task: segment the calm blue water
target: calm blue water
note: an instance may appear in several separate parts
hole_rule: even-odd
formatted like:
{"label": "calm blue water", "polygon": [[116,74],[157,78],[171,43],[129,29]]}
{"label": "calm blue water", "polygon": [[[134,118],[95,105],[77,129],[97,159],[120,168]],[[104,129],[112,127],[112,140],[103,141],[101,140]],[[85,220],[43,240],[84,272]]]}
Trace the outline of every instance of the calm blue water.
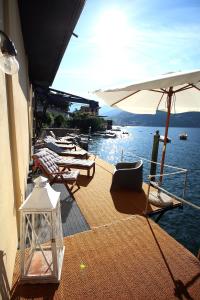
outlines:
{"label": "calm blue water", "polygon": [[[172,141],[167,146],[165,164],[167,164],[188,169],[187,189],[186,190],[185,199],[190,200],[191,202],[200,206],[200,128],[170,128],[168,135]],[[130,162],[137,160],[139,155],[150,160],[153,140],[153,136],[156,130],[159,130],[161,135],[164,135],[164,127],[159,128],[149,127],[129,127],[123,127],[122,130],[129,132],[129,135],[122,135],[114,139],[108,139],[96,137],[91,140],[89,147],[89,151],[96,154],[103,159],[113,164],[114,164],[122,160]],[[200,211],[185,204],[183,209],[175,209],[165,213],[159,222],[160,226],[164,228],[167,232],[197,256],[200,246],[200,235],[199,231],[200,225]],[[184,175],[177,175],[164,178],[163,187],[177,196],[182,196],[184,179]],[[147,181],[147,177],[150,167],[149,163],[144,161],[144,181]],[[181,132],[187,132],[188,138],[186,141],[178,139]],[[161,158],[162,143],[160,143],[158,162]],[[164,173],[171,172],[174,170],[166,168]]]}

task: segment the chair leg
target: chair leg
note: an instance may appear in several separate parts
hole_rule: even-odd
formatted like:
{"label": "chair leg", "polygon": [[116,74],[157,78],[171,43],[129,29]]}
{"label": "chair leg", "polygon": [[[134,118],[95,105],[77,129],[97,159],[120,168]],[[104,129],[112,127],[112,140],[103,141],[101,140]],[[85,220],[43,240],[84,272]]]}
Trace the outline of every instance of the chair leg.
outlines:
{"label": "chair leg", "polygon": [[76,183],[75,183],[77,186],[79,190],[80,188],[80,186],[76,180]]}
{"label": "chair leg", "polygon": [[[92,173],[93,171],[92,176],[93,177],[95,173],[95,163],[93,166],[93,170]],[[87,176],[90,177],[90,169],[88,167],[87,172]]]}
{"label": "chair leg", "polygon": [[78,190],[79,188],[80,190],[80,186],[77,181],[75,181],[72,186],[71,188],[71,192],[72,190],[76,184],[77,188],[74,192]]}
{"label": "chair leg", "polygon": [[69,187],[67,182],[64,183],[65,186],[67,190],[70,194],[72,196],[73,195],[72,191],[75,185],[77,185],[78,189],[76,190],[80,189],[80,186],[77,181],[74,181],[71,186],[72,187]]}
{"label": "chair leg", "polygon": [[94,176],[95,172],[95,163],[93,167],[93,172],[92,176]]}

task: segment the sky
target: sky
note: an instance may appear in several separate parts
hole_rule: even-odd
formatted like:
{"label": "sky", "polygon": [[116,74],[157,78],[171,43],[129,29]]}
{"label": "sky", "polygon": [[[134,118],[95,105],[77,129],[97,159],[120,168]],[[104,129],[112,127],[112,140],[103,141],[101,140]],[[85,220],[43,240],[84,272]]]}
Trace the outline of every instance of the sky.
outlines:
{"label": "sky", "polygon": [[53,84],[53,88],[87,98],[96,100],[93,91],[100,89],[115,87],[119,85],[134,83],[136,81],[170,72],[187,71],[200,69],[200,0],[167,0],[163,1],[159,0],[87,0],[74,31],[78,36],[78,38],[72,36],[64,55]]}

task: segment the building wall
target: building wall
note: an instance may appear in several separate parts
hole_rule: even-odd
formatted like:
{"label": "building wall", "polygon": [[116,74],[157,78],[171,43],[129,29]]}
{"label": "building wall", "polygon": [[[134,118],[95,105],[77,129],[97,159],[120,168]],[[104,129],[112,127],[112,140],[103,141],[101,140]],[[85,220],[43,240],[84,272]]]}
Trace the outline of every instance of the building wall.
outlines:
{"label": "building wall", "polygon": [[20,65],[20,69],[19,73],[12,76],[6,75],[0,70],[0,238],[0,298],[6,299],[10,284],[11,286],[15,256],[18,244],[19,234],[19,214],[18,209],[20,205],[24,200],[26,187],[26,180],[29,166],[31,143],[31,126],[32,122],[31,117],[31,92],[28,78],[27,67],[27,63],[24,49],[18,10],[17,0],[0,0],[0,21],[1,27],[13,41],[17,49],[18,53],[17,58]]}

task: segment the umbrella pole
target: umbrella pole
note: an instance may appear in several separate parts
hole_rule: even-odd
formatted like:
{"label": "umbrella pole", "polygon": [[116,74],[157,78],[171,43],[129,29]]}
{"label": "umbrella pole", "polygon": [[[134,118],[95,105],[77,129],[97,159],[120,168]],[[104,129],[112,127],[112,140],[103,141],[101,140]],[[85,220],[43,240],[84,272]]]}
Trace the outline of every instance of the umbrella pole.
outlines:
{"label": "umbrella pole", "polygon": [[165,129],[164,142],[162,152],[161,164],[160,169],[160,175],[161,175],[159,179],[159,185],[161,185],[163,180],[163,176],[164,166],[166,150],[167,141],[169,125],[170,120],[171,108],[172,97],[173,91],[172,87],[171,86],[168,93],[167,104],[167,116]]}

